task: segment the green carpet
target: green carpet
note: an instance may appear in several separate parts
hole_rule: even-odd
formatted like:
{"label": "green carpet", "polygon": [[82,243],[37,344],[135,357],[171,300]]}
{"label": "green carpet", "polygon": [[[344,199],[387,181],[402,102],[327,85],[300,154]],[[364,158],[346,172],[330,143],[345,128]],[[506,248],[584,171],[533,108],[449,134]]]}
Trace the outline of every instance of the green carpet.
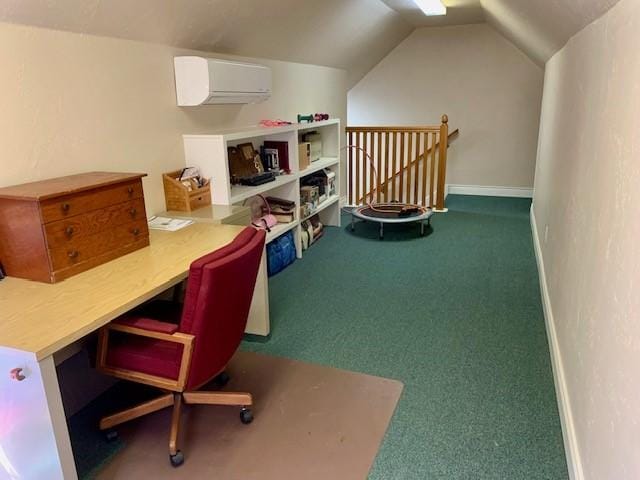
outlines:
{"label": "green carpet", "polygon": [[542,309],[529,221],[530,200],[486,197],[448,196],[449,213],[434,216],[432,234],[420,239],[417,225],[386,227],[384,242],[377,239],[377,225],[358,223],[354,234],[347,229],[349,217],[343,217],[344,228],[327,229],[326,235],[297,262],[270,280],[272,335],[268,342],[243,342],[242,348],[397,379],[406,387],[369,478],[379,479],[568,479]]}

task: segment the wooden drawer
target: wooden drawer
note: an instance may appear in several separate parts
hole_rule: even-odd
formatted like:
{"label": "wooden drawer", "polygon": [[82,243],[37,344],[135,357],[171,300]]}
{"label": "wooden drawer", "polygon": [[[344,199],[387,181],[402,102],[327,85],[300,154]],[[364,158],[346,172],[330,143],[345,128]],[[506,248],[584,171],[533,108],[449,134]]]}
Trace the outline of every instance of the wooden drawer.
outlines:
{"label": "wooden drawer", "polygon": [[94,210],[102,209],[111,205],[118,204],[134,199],[143,197],[143,192],[141,180],[137,180],[132,182],[123,183],[67,195],[44,201],[41,202],[41,214],[43,223],[48,223],[71,217]]}
{"label": "wooden drawer", "polygon": [[197,209],[211,204],[211,195],[209,190],[203,191],[199,191],[206,189],[201,189],[197,191],[189,192],[188,196],[189,206],[190,212]]}
{"label": "wooden drawer", "polygon": [[50,249],[49,254],[51,262],[52,270],[56,271],[76,265],[109,252],[123,246],[135,243],[140,240],[148,237],[148,230],[146,218],[131,222],[95,234],[77,238],[71,238],[66,245]]}
{"label": "wooden drawer", "polygon": [[104,230],[119,226],[132,221],[146,219],[146,214],[144,201],[141,197],[137,199],[71,217],[67,219],[51,222],[44,226],[49,249],[69,246],[70,241],[93,235]]}
{"label": "wooden drawer", "polygon": [[0,258],[7,275],[50,283],[54,283],[138,249],[149,245],[149,239],[141,178],[146,174],[114,172],[88,172],[79,174],[0,188]]}
{"label": "wooden drawer", "polygon": [[91,258],[83,262],[81,262],[63,269],[54,271],[51,274],[51,282],[57,282],[88,270],[95,267],[142,248],[149,246],[149,237],[143,237],[135,242],[109,251],[105,253]]}

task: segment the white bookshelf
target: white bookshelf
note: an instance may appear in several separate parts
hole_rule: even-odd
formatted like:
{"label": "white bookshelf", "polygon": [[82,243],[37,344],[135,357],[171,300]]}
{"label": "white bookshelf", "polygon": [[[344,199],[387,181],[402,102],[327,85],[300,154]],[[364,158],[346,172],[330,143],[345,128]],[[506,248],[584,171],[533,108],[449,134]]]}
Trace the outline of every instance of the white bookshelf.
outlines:
{"label": "white bookshelf", "polygon": [[[183,135],[186,165],[199,167],[203,176],[211,178],[212,200],[214,204],[231,205],[242,204],[246,199],[258,194],[281,197],[296,202],[296,220],[287,224],[278,224],[267,236],[267,243],[292,229],[298,257],[302,256],[300,223],[317,213],[325,226],[340,226],[340,136],[340,119],[330,119],[325,121],[274,127],[255,126],[221,130],[199,135]],[[276,177],[275,181],[253,187],[249,186],[231,185],[227,151],[228,147],[244,143],[251,142],[256,151],[265,141],[288,141],[289,166],[292,173]],[[304,219],[299,218],[301,178],[325,168],[335,172],[336,193],[320,203],[313,213]],[[299,140],[303,132],[318,131],[322,140],[322,157],[303,170],[299,168],[298,150]]]}
{"label": "white bookshelf", "polygon": [[331,206],[339,202],[340,197],[336,194],[331,196],[327,199],[320,203],[316,209],[311,213],[299,220],[302,222],[312,217],[313,215],[318,214],[326,209]]}

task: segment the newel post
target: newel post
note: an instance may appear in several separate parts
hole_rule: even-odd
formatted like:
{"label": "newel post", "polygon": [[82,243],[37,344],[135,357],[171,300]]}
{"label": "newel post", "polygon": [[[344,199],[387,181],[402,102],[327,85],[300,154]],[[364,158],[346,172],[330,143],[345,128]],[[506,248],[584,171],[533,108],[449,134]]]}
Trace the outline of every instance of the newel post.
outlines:
{"label": "newel post", "polygon": [[442,115],[442,122],[440,128],[439,151],[438,174],[436,201],[436,210],[441,211],[446,211],[444,204],[445,200],[446,167],[447,163],[448,139],[448,115]]}

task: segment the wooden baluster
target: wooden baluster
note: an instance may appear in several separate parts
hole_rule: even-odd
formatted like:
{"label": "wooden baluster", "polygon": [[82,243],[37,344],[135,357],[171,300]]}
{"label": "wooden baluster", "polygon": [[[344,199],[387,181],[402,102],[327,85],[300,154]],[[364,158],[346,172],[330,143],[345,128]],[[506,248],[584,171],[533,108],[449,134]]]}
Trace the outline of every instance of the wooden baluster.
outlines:
{"label": "wooden baluster", "polygon": [[372,179],[372,188],[375,189],[375,200],[378,204],[380,201],[380,191],[379,186],[382,173],[381,164],[381,132],[375,132],[376,155],[373,157],[376,162],[376,175]]}
{"label": "wooden baluster", "polygon": [[[349,205],[353,205],[353,192],[354,188],[353,167],[353,148],[348,148],[348,183],[347,181],[348,189],[348,201]],[[348,131],[347,136],[347,145],[350,146],[353,144],[353,133]]]}
{"label": "wooden baluster", "polygon": [[429,137],[428,133],[424,132],[422,134],[423,138],[424,148],[422,162],[422,182],[421,186],[422,196],[422,200],[421,205],[426,207],[427,203],[426,201],[427,183],[428,155],[428,151]]}
{"label": "wooden baluster", "polygon": [[412,173],[411,175],[412,166],[411,164],[413,156],[413,133],[409,131],[408,136],[407,161],[407,194],[406,203],[411,203],[411,197],[412,187],[411,189],[412,181]]}
{"label": "wooden baluster", "polygon": [[360,205],[360,184],[361,180],[360,175],[361,171],[360,164],[361,153],[360,148],[360,131],[355,131],[355,144],[350,141],[350,145],[354,145],[355,149],[351,148],[350,150],[354,150],[355,156],[355,202],[353,205]]}
{"label": "wooden baluster", "polygon": [[[375,147],[373,151],[376,153],[373,156],[374,163],[376,164],[375,171],[375,176],[372,168],[371,170],[371,203],[376,202],[380,203],[380,179],[382,176],[382,170],[380,162],[380,158],[382,155],[382,151],[380,143],[380,132],[376,132],[374,142]],[[374,191],[375,193],[375,199],[374,196]]]}
{"label": "wooden baluster", "polygon": [[[367,171],[371,169],[370,159],[367,155],[363,155],[363,203],[367,203],[369,201],[367,197],[369,193],[368,184],[368,180]],[[363,146],[367,154],[370,156],[372,151],[371,148],[372,140],[370,132],[364,132]]]}
{"label": "wooden baluster", "polygon": [[405,154],[405,133],[400,131],[400,153],[399,151],[400,159],[400,167],[399,171],[400,175],[399,182],[399,189],[397,197],[398,201],[403,202],[404,200],[404,176]]}
{"label": "wooden baluster", "polygon": [[393,173],[391,168],[390,143],[391,133],[386,131],[385,142],[385,157],[386,161],[385,168],[385,188],[384,193],[385,197],[385,201],[388,202],[391,200],[390,195],[390,181],[392,181]]}
{"label": "wooden baluster", "polygon": [[437,150],[436,146],[437,142],[437,135],[435,132],[431,134],[432,140],[430,174],[429,204],[429,207],[433,207],[435,203],[435,194],[434,189],[435,175],[435,171]]}
{"label": "wooden baluster", "polygon": [[384,201],[385,190],[386,178],[386,156],[385,158],[386,147],[385,140],[386,136],[386,132],[381,132],[379,137],[380,145],[379,155],[381,164],[380,174],[378,179],[380,196],[381,201]]}
{"label": "wooden baluster", "polygon": [[419,203],[418,198],[418,193],[420,178],[419,174],[420,154],[420,150],[421,136],[419,132],[416,132],[416,153],[414,158],[415,162],[414,178],[413,199],[412,203],[417,204]]}
{"label": "wooden baluster", "polygon": [[367,151],[368,151],[370,158],[367,159],[368,163],[369,173],[367,179],[367,203],[370,203],[372,200],[371,196],[373,195],[373,182],[375,166],[375,139],[374,132],[369,132],[368,137],[368,142],[369,142]]}
{"label": "wooden baluster", "polygon": [[391,134],[392,136],[392,161],[391,172],[392,170],[391,179],[392,183],[391,184],[391,199],[392,201],[396,199],[396,186],[397,164],[397,134],[395,131]]}
{"label": "wooden baluster", "polygon": [[446,178],[447,149],[448,147],[448,119],[447,115],[443,115],[440,130],[440,144],[439,153],[438,172],[437,195],[436,207],[439,211],[444,209],[444,193]]}

